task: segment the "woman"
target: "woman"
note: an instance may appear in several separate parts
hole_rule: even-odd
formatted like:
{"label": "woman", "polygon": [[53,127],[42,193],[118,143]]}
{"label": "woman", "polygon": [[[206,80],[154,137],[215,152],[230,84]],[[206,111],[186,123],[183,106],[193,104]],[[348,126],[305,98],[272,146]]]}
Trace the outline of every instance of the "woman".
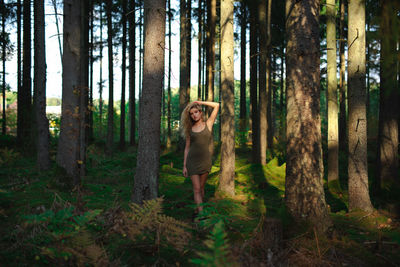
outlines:
{"label": "woman", "polygon": [[[200,205],[203,201],[205,184],[212,166],[211,159],[211,154],[209,150],[210,144],[212,141],[212,128],[219,110],[219,103],[200,101],[195,101],[188,104],[182,113],[181,117],[181,121],[183,132],[186,142],[184,153],[183,175],[186,177],[190,176],[192,183],[194,195],[194,200],[197,206],[197,207],[194,217],[204,208]],[[213,109],[207,121],[204,121],[204,117],[201,105],[212,107]]]}

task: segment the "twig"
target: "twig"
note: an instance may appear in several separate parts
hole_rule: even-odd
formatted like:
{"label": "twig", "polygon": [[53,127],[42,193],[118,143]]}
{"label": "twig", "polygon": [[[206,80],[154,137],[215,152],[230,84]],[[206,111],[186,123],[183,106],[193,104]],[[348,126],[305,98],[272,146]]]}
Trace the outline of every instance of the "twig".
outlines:
{"label": "twig", "polygon": [[316,241],[318,251],[319,259],[320,261],[321,259],[321,255],[319,245],[317,234],[315,228],[316,227],[313,228]]}

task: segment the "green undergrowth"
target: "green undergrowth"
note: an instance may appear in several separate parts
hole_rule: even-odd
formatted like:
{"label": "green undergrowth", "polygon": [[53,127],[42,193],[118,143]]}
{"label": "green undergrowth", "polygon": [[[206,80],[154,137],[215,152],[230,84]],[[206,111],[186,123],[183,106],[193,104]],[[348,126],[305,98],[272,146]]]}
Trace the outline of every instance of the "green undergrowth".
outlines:
{"label": "green undergrowth", "polygon": [[218,182],[220,167],[219,146],[215,148],[215,160],[205,187],[205,201],[200,221],[192,222],[192,215],[195,208],[191,180],[182,176],[183,153],[164,151],[160,159],[159,199],[137,206],[130,203],[136,166],[136,148],[129,148],[106,157],[103,144],[95,144],[88,147],[87,173],[80,188],[73,188],[66,174],[53,163],[50,170],[41,173],[37,170],[33,159],[12,146],[0,149],[2,157],[0,172],[0,262],[13,266],[79,265],[84,266],[131,266],[135,265],[224,266],[259,265],[270,260],[265,243],[264,223],[268,219],[277,219],[282,222],[283,236],[281,254],[274,251],[272,259],[283,264],[298,263],[321,265],[335,265],[331,257],[334,250],[339,263],[350,264],[360,262],[368,266],[387,262],[399,263],[400,234],[398,222],[383,210],[368,214],[358,212],[348,213],[345,190],[330,191],[326,185],[326,198],[331,210],[333,225],[330,237],[319,237],[312,231],[302,229],[292,230],[292,220],[285,210],[284,201],[285,173],[286,166],[279,153],[269,153],[268,162],[265,166],[250,163],[250,148],[238,148],[236,152],[235,181],[235,196],[229,197],[218,191]]}

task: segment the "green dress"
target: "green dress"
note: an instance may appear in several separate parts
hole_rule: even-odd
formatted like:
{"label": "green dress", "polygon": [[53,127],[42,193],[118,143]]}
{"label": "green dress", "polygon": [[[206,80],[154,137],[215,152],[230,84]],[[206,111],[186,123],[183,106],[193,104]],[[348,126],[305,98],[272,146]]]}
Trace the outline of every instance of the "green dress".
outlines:
{"label": "green dress", "polygon": [[187,161],[186,165],[189,176],[195,175],[199,175],[207,172],[209,173],[212,165],[211,160],[211,155],[209,149],[210,144],[212,141],[212,135],[206,124],[204,128],[201,132],[193,132],[191,129],[190,136],[190,146],[189,151],[187,157]]}

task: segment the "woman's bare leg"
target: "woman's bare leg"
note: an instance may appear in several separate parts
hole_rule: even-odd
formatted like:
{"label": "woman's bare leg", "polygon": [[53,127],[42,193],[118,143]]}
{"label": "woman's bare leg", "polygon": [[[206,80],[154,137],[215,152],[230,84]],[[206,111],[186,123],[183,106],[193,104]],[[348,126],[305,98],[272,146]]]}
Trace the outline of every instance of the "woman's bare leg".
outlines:
{"label": "woman's bare leg", "polygon": [[200,176],[198,175],[192,175],[191,177],[193,189],[194,195],[194,202],[196,203],[198,212],[202,211],[203,207],[199,205],[204,201],[201,200],[203,200],[201,188]]}
{"label": "woman's bare leg", "polygon": [[206,181],[208,177],[208,172],[201,174],[200,177],[200,182],[201,190],[202,200],[204,200],[205,191],[204,190]]}

